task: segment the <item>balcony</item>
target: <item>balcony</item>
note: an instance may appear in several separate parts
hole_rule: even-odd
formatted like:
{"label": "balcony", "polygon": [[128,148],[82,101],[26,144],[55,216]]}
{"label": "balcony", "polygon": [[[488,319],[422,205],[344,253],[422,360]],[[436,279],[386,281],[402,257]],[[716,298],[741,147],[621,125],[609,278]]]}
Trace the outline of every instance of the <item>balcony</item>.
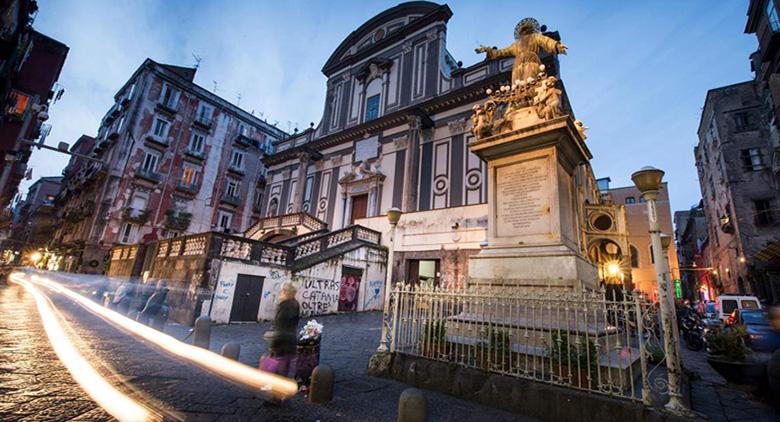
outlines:
{"label": "balcony", "polygon": [[123,210],[122,216],[123,220],[130,222],[135,223],[142,225],[146,223],[149,217],[150,211],[145,209],[137,209],[130,207],[128,207]]}
{"label": "balcony", "polygon": [[193,122],[193,125],[208,130],[210,129],[212,125],[212,121],[211,117],[201,116],[197,116]]}
{"label": "balcony", "polygon": [[155,171],[145,170],[140,168],[136,170],[135,175],[138,178],[143,179],[149,181],[153,183],[158,183],[162,181],[162,175]]}
{"label": "balcony", "polygon": [[176,185],[176,190],[187,194],[194,195],[198,193],[200,188],[200,184],[187,184],[180,181]]}
{"label": "balcony", "polygon": [[167,228],[176,231],[186,231],[189,227],[191,221],[192,215],[191,213],[170,209],[166,211],[166,218],[164,224]]}
{"label": "balcony", "polygon": [[202,151],[195,151],[188,148],[184,150],[184,154],[188,157],[192,158],[200,162],[202,162],[206,157],[206,153]]}
{"label": "balcony", "polygon": [[238,134],[235,139],[235,142],[241,145],[247,146],[251,146],[254,144],[254,140],[251,138],[246,134]]}
{"label": "balcony", "polygon": [[147,144],[153,147],[158,147],[167,148],[170,144],[167,138],[163,138],[156,135],[149,134],[144,138]]}
{"label": "balcony", "polygon": [[175,116],[177,112],[176,105],[174,104],[167,104],[162,102],[158,102],[155,107],[155,110],[166,114],[170,116]]}
{"label": "balcony", "polygon": [[225,193],[221,198],[221,202],[230,205],[237,207],[240,205],[241,201],[239,196],[232,195],[228,193]]}
{"label": "balcony", "polygon": [[231,164],[232,165],[229,165],[227,170],[230,172],[240,176],[244,176],[245,174],[245,170],[242,168],[237,167]]}

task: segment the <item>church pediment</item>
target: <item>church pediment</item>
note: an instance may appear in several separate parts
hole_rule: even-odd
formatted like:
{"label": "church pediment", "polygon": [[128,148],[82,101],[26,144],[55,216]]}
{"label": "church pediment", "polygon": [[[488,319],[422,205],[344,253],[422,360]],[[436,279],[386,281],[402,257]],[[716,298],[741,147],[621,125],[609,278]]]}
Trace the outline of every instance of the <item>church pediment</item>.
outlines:
{"label": "church pediment", "polygon": [[380,167],[375,164],[365,164],[353,166],[350,172],[345,175],[339,180],[339,184],[343,185],[371,181],[380,181],[384,180],[385,176]]}

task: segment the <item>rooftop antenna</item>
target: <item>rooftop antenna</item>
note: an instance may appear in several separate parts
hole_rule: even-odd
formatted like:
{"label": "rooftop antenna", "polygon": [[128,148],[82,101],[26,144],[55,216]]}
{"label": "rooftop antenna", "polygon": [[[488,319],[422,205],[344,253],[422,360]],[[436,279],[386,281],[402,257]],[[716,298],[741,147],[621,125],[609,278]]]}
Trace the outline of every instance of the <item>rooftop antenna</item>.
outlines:
{"label": "rooftop antenna", "polygon": [[217,89],[218,84],[216,80],[211,81],[213,82],[213,93],[215,93],[216,95]]}
{"label": "rooftop antenna", "polygon": [[200,63],[202,62],[203,58],[193,53],[192,54],[192,55],[195,61],[195,65],[194,67],[196,70],[199,69]]}
{"label": "rooftop antenna", "polygon": [[237,101],[236,106],[239,106],[240,108],[240,103],[242,96],[241,92],[237,93]]}

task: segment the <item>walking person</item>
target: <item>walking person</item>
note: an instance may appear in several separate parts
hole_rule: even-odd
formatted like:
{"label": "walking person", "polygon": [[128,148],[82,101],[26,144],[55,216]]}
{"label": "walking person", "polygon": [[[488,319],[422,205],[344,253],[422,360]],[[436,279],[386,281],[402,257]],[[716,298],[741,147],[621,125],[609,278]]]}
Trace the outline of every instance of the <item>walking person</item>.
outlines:
{"label": "walking person", "polygon": [[157,319],[160,312],[164,307],[168,292],[167,284],[165,280],[161,280],[157,283],[156,290],[151,294],[144,307],[139,314],[138,319],[142,323],[153,326],[155,328],[160,328]]}
{"label": "walking person", "polygon": [[300,306],[295,297],[297,290],[293,283],[285,282],[281,287],[279,302],[273,324],[273,329],[265,334],[264,338],[269,342],[269,352],[261,358],[260,369],[288,377],[290,370],[290,364],[295,356],[297,345],[297,331],[300,315]]}

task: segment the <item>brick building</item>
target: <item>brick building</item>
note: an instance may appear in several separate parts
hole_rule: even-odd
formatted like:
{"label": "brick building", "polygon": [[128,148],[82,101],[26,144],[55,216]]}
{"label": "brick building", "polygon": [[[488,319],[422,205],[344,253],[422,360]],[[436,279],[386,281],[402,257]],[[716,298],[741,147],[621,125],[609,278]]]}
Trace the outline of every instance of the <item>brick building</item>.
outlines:
{"label": "brick building", "polygon": [[768,113],[760,82],[749,81],[710,90],[707,94],[698,131],[699,142],[694,151],[702,194],[704,214],[707,221],[711,264],[718,293],[732,292],[756,294],[770,301],[780,301],[780,224],[778,181],[772,163],[774,144],[772,138],[773,126],[768,123],[774,118]]}
{"label": "brick building", "polygon": [[59,199],[63,219],[68,222],[54,235],[60,248],[70,252],[67,268],[80,271],[102,272],[110,248],[116,244],[131,244],[214,230],[226,232],[242,232],[258,219],[266,173],[260,158],[270,151],[274,142],[286,137],[285,133],[194,83],[196,69],[162,64],[146,59],[114,97],[115,103],[103,118],[94,141],[81,140],[73,147],[89,154],[99,161],[72,161],[66,170],[68,177]]}
{"label": "brick building", "polygon": [[7,206],[17,193],[19,184],[27,172],[27,164],[33,148],[27,142],[45,138],[48,129],[44,123],[48,118],[47,110],[52,101],[56,99],[53,89],[58,78],[69,50],[67,46],[32,29],[32,20],[38,9],[37,2],[29,0],[11,0],[0,3],[0,103],[2,107],[0,111],[0,208]]}

